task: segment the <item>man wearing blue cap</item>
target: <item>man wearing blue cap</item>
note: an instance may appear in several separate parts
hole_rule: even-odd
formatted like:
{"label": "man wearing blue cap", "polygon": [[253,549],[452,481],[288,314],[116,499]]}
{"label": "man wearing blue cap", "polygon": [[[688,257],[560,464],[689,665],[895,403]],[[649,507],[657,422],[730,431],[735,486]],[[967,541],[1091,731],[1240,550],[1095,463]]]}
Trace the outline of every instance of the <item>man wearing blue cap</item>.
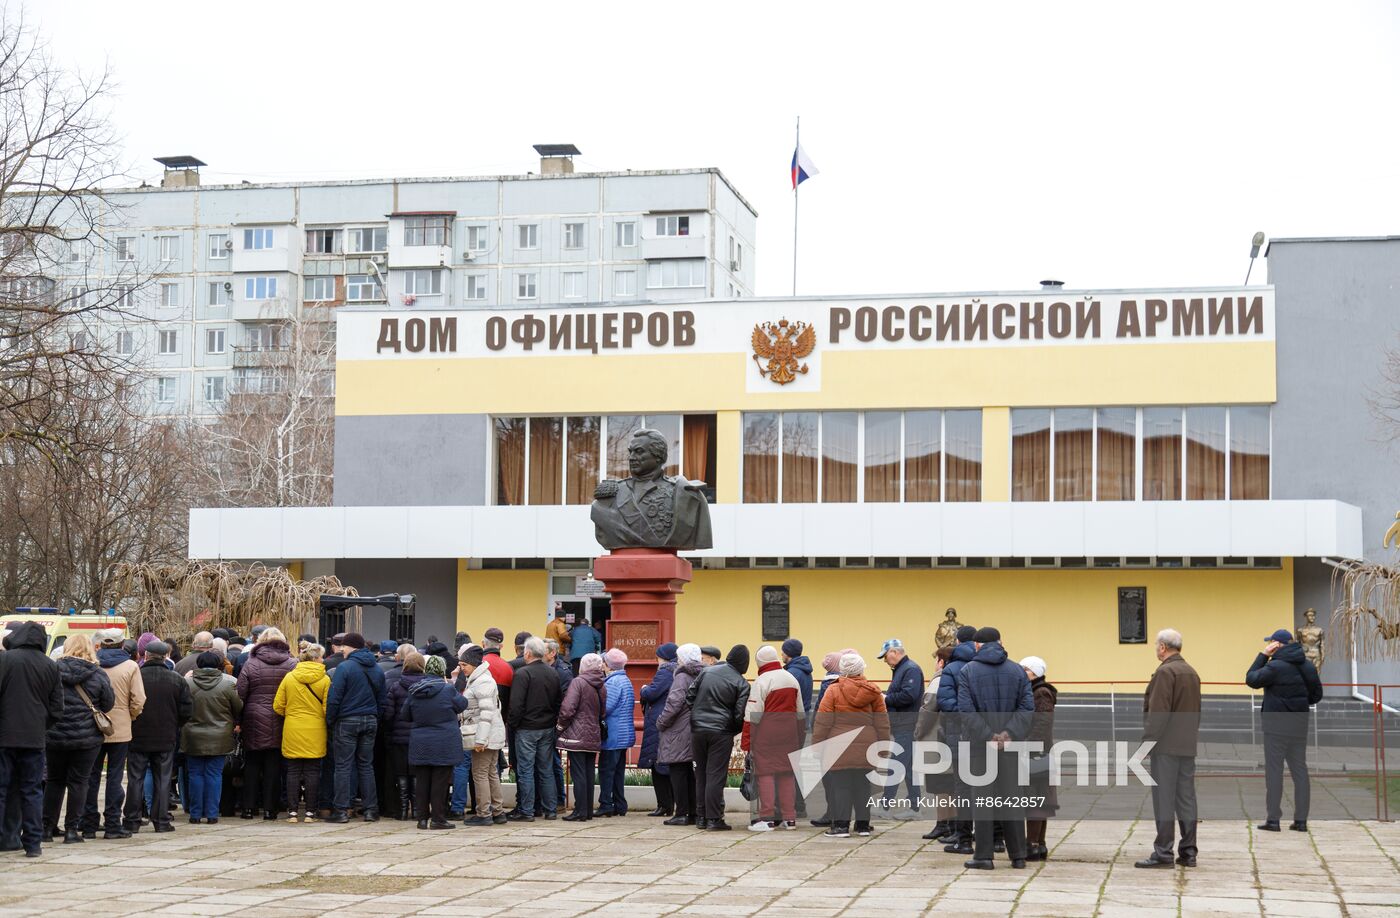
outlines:
{"label": "man wearing blue cap", "polygon": [[905,812],[891,806],[900,787],[886,787],[884,796],[885,804],[897,818],[909,818],[918,813],[920,789],[912,771],[914,730],[924,691],[924,678],[921,668],[908,656],[900,638],[891,638],[882,645],[880,656],[892,670],[890,685],[885,694],[885,702],[889,717],[892,739],[897,745],[896,760],[902,763],[908,788],[909,809]]}
{"label": "man wearing blue cap", "polygon": [[1279,629],[1265,639],[1267,645],[1256,657],[1246,675],[1246,682],[1251,688],[1263,689],[1261,720],[1264,737],[1266,792],[1266,821],[1257,827],[1262,831],[1280,832],[1283,766],[1287,764],[1294,791],[1294,819],[1289,829],[1306,832],[1310,800],[1310,781],[1305,758],[1310,707],[1318,703],[1323,695],[1319,674],[1289,630]]}

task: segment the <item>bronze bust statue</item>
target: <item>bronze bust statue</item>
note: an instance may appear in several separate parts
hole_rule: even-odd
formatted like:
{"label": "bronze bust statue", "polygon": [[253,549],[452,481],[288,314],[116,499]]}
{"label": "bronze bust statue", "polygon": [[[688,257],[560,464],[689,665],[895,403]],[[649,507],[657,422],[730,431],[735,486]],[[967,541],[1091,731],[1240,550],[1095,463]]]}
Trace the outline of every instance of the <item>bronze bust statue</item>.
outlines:
{"label": "bronze bust statue", "polygon": [[628,445],[630,477],[622,480],[606,479],[599,483],[591,509],[591,518],[595,524],[597,541],[606,549],[647,547],[687,550],[712,548],[713,542],[707,501],[701,489],[705,483],[663,475],[668,455],[668,444],[662,433],[649,429],[635,431]]}
{"label": "bronze bust statue", "polygon": [[1303,648],[1305,656],[1315,667],[1320,673],[1325,659],[1325,639],[1324,630],[1316,624],[1316,609],[1309,607],[1304,613],[1305,625],[1297,629],[1295,636]]}
{"label": "bronze bust statue", "polygon": [[956,633],[961,624],[956,617],[956,609],[948,608],[945,614],[945,621],[938,624],[935,634],[936,647],[940,648],[956,644]]}

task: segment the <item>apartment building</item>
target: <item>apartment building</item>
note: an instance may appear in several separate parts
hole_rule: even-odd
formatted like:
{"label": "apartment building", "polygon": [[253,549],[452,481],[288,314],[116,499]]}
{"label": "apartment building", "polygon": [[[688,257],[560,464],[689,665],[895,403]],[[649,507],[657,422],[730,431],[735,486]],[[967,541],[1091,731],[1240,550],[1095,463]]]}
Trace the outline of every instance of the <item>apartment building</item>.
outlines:
{"label": "apartment building", "polygon": [[640,303],[750,296],[753,290],[756,212],[717,168],[591,173],[574,172],[573,145],[539,145],[540,172],[521,175],[202,186],[198,159],[187,156],[159,158],[166,169],[162,186],[112,190],[104,195],[106,247],[77,248],[60,262],[60,284],[95,287],[140,278],[121,296],[136,318],[109,319],[94,331],[114,350],[150,369],[154,414],[213,416],[232,391],[270,391],[278,385],[277,367],[287,351],[287,322],[303,304],[356,305],[396,310],[529,308],[557,304]]}

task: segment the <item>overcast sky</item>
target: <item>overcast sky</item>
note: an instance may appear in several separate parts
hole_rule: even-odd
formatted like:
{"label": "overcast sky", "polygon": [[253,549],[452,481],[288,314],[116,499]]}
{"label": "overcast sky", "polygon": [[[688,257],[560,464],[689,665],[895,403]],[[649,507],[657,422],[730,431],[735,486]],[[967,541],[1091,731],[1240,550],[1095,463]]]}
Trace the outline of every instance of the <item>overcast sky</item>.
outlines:
{"label": "overcast sky", "polygon": [[136,176],[158,181],[154,155],[191,154],[208,161],[205,182],[515,173],[538,169],[532,143],[569,142],[580,146],[582,171],[719,166],[759,212],[757,294],[786,295],[791,289],[793,212],[789,175],[795,116],[802,117],[802,144],[821,172],[801,188],[799,293],[876,293],[1024,289],[1052,276],[1080,288],[1236,284],[1244,279],[1251,235],[1368,235],[1400,232],[1399,3],[1097,3],[840,4],[744,2],[339,2],[114,3],[109,0],[31,0],[27,9],[63,62],[93,71],[109,64],[120,84],[113,112]]}

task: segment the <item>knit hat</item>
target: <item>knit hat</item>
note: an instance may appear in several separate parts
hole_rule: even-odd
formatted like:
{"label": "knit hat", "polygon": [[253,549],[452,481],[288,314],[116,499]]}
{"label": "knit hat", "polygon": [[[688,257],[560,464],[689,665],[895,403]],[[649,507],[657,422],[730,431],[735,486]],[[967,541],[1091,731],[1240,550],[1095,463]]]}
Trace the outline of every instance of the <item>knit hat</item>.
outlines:
{"label": "knit hat", "polygon": [[213,651],[204,651],[197,656],[196,661],[196,667],[202,669],[218,669],[222,670],[224,662],[223,655]]}
{"label": "knit hat", "polygon": [[469,644],[461,649],[459,656],[459,660],[463,663],[473,666],[480,666],[484,659],[484,651],[480,646],[473,644]]}
{"label": "knit hat", "polygon": [[1046,673],[1046,663],[1042,658],[1035,656],[1029,656],[1019,661],[1022,668],[1031,672],[1035,678],[1043,678]]}
{"label": "knit hat", "polygon": [[148,631],[141,634],[137,640],[137,656],[144,655],[149,645],[158,640],[157,636]]}
{"label": "knit hat", "polygon": [[791,658],[802,655],[803,651],[803,643],[798,639],[790,637],[781,644],[782,653]]}
{"label": "knit hat", "polygon": [[618,648],[611,648],[603,656],[609,669],[612,670],[622,670],[628,662],[628,658],[625,652]]}
{"label": "knit hat", "polygon": [[676,655],[678,660],[681,664],[696,663],[700,662],[700,650],[699,646],[693,643],[687,643],[679,646],[676,651]]}
{"label": "knit hat", "polygon": [[822,662],[824,670],[829,673],[839,673],[840,669],[840,660],[843,655],[857,653],[852,647],[846,649],[832,652],[825,655]]}
{"label": "knit hat", "polygon": [[446,672],[446,664],[440,656],[432,655],[425,658],[424,668],[425,674],[430,675],[445,676]]}
{"label": "knit hat", "polygon": [[504,642],[504,635],[500,628],[493,627],[487,629],[484,634],[484,640],[493,641],[499,644]]}
{"label": "knit hat", "polygon": [[756,654],[756,660],[761,665],[778,661],[778,653],[771,645],[764,645],[759,648]]}
{"label": "knit hat", "polygon": [[344,635],[342,642],[342,646],[350,647],[356,649],[363,649],[366,645],[364,637],[358,633],[352,632]]}
{"label": "knit hat", "polygon": [[1001,641],[1001,635],[997,628],[988,626],[978,629],[973,640],[977,643],[982,644],[997,642]]}
{"label": "knit hat", "polygon": [[671,662],[676,661],[678,645],[672,642],[668,642],[659,646],[656,651],[657,657],[664,661]]}
{"label": "knit hat", "polygon": [[968,625],[962,625],[956,631],[955,635],[957,643],[965,643],[974,640],[977,630],[974,626]]}
{"label": "knit hat", "polygon": [[736,644],[731,649],[725,659],[726,663],[733,667],[741,675],[746,673],[750,664],[750,653],[748,647],[742,644]]}
{"label": "knit hat", "polygon": [[857,653],[852,652],[843,654],[839,662],[840,670],[840,674],[844,677],[862,675],[866,669],[866,664],[863,658]]}
{"label": "knit hat", "polygon": [[378,648],[380,653],[389,654],[395,654],[398,646],[394,641],[386,640],[380,643]]}

